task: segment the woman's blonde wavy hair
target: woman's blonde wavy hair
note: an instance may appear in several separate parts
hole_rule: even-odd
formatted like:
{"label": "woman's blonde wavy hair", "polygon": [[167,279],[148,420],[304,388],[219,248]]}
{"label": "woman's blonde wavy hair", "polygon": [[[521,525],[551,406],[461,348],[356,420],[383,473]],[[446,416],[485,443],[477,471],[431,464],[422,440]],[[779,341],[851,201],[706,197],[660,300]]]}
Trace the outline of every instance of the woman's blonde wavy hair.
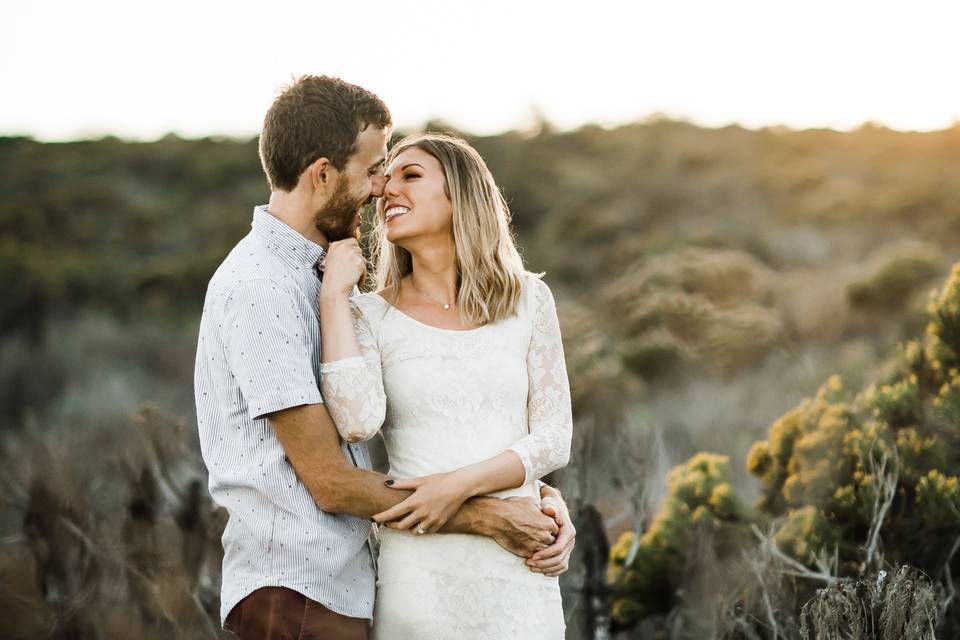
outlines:
{"label": "woman's blonde wavy hair", "polygon": [[[466,324],[484,325],[515,315],[520,300],[525,270],[510,229],[510,214],[507,204],[480,154],[464,140],[449,135],[433,133],[421,133],[405,137],[393,146],[387,158],[388,165],[403,151],[416,147],[438,160],[445,176],[445,192],[452,205],[452,222],[457,280],[457,299],[461,320]],[[401,279],[412,272],[412,258],[408,251],[388,241],[382,215],[385,198],[380,198],[375,228],[376,240],[374,250],[376,287],[392,288],[396,297]]]}

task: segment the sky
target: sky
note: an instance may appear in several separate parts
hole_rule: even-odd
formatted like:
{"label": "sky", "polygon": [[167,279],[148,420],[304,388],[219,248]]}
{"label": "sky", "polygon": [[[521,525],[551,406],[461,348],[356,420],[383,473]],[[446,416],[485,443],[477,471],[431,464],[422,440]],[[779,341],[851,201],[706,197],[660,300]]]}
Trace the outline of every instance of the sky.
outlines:
{"label": "sky", "polygon": [[593,122],[609,127],[658,115],[712,125],[854,128],[869,121],[904,130],[939,130],[960,121],[959,42],[960,3],[954,1],[766,0],[691,1],[595,0],[444,2],[277,0],[259,2],[98,0],[62,1],[5,2],[0,10],[5,33],[0,42],[0,135],[28,135],[45,141],[113,136],[150,141],[171,132],[186,137],[256,135],[271,100],[290,79],[304,73],[336,75],[376,92],[389,105],[398,128],[411,130],[434,119],[478,135],[533,128],[540,117],[565,130]]}

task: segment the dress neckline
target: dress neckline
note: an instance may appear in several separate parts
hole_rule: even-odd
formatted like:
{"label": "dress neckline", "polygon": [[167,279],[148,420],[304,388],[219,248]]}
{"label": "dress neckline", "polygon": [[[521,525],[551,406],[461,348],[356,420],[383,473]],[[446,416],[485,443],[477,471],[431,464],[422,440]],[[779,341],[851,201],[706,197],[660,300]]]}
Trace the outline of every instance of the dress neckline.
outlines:
{"label": "dress neckline", "polygon": [[373,295],[380,299],[380,301],[403,318],[407,319],[410,322],[422,327],[435,331],[454,334],[467,334],[479,331],[488,325],[483,325],[470,329],[448,329],[432,325],[421,321],[402,311],[377,292],[372,292]]}

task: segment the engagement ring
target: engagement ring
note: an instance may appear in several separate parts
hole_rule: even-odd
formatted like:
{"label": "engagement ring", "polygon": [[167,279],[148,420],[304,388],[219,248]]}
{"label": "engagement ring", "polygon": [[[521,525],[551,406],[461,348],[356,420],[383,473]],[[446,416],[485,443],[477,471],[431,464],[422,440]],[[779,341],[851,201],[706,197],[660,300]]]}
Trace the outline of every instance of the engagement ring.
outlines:
{"label": "engagement ring", "polygon": [[425,532],[422,528],[418,526],[417,531],[416,529],[417,534],[421,535],[425,533]]}

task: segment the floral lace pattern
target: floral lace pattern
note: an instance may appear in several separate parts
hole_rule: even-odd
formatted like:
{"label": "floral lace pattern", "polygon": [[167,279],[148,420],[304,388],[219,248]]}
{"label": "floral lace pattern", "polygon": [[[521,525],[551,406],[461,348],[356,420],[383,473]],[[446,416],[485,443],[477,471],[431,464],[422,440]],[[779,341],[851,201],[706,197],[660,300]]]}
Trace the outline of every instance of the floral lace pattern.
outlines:
{"label": "floral lace pattern", "polygon": [[326,402],[328,410],[342,438],[348,442],[358,442],[373,437],[381,427],[385,413],[385,397],[380,370],[380,361],[375,341],[359,307],[351,300],[351,308],[356,336],[363,356],[320,364],[322,398],[331,398],[332,402]]}
{"label": "floral lace pattern", "polygon": [[[361,357],[322,365],[321,384],[325,401],[344,439],[370,438],[382,427],[393,478],[410,478],[456,469],[513,449],[522,460],[526,476],[523,487],[496,493],[501,497],[520,495],[540,498],[536,479],[566,464],[569,456],[572,425],[569,388],[553,296],[546,284],[529,275],[517,315],[473,330],[455,331],[434,328],[400,312],[377,294],[367,294],[351,299]],[[497,545],[492,539],[468,535],[435,535],[420,537],[383,528],[373,638],[563,638],[564,624],[557,579],[530,572],[522,560]]]}
{"label": "floral lace pattern", "polygon": [[434,638],[446,640],[452,638],[503,640],[558,640],[564,638],[564,619],[557,579],[530,572],[519,558],[500,548],[492,539],[462,534],[444,534],[421,537],[383,528],[377,594],[374,611],[373,640]]}
{"label": "floral lace pattern", "polygon": [[535,292],[532,314],[532,334],[527,355],[528,385],[528,421],[529,435],[509,448],[518,454],[523,462],[528,483],[566,465],[569,459],[572,433],[572,415],[569,382],[566,370],[559,325],[554,299],[548,287],[541,280],[533,280]]}

